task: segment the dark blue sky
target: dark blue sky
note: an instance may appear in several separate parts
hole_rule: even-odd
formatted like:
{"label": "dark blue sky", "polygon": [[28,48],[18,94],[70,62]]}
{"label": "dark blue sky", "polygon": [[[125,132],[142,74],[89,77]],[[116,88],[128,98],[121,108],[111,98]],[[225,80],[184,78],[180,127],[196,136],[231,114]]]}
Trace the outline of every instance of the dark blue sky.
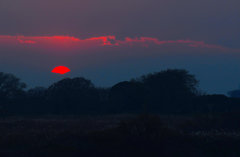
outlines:
{"label": "dark blue sky", "polygon": [[[151,72],[163,70],[167,68],[184,68],[188,70],[200,80],[200,88],[210,93],[225,93],[230,90],[238,88],[240,81],[240,17],[240,0],[203,0],[199,1],[193,0],[140,0],[51,0],[0,0],[0,71],[13,73],[19,77],[31,87],[36,86],[46,86],[64,77],[84,76],[90,79],[98,86],[109,86],[119,81],[126,80]],[[72,71],[66,75],[61,76],[51,73],[52,68],[59,65],[64,65],[69,67]],[[75,42],[71,39],[56,39],[51,36],[67,36],[75,37],[78,41]],[[107,44],[101,36],[105,37],[110,35],[117,38],[114,39],[107,38]],[[151,37],[146,39],[140,37]]]}

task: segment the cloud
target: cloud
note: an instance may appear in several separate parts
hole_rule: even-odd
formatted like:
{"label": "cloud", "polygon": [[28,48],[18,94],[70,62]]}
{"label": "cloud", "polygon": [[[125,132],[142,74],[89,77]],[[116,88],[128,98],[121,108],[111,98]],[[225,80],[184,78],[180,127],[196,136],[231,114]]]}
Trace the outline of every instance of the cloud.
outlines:
{"label": "cloud", "polygon": [[122,40],[118,40],[117,37],[112,35],[108,36],[93,37],[84,39],[68,36],[12,36],[0,35],[0,44],[2,45],[6,44],[37,45],[43,48],[47,48],[51,47],[52,48],[57,47],[66,46],[70,48],[83,48],[104,47],[108,46],[117,47],[135,46],[138,47],[165,46],[163,45],[170,46],[174,46],[178,45],[195,48],[204,48],[208,49],[225,50],[229,49],[229,48],[218,45],[205,43],[204,41],[184,40],[159,40],[158,38],[148,37],[138,37],[134,38],[128,37]]}
{"label": "cloud", "polygon": [[22,44],[35,44],[36,42],[37,41],[30,40],[26,40],[18,39],[18,41]]}
{"label": "cloud", "polygon": [[126,37],[124,41],[119,41],[118,40],[117,45],[124,44],[130,45],[137,44],[141,44],[147,46],[151,45],[152,44],[160,45],[175,44],[180,44],[185,45],[191,47],[207,48],[212,49],[218,49],[222,50],[226,49],[226,48],[220,45],[208,44],[203,41],[185,40],[168,40],[162,41],[156,38],[148,37],[132,38]]}

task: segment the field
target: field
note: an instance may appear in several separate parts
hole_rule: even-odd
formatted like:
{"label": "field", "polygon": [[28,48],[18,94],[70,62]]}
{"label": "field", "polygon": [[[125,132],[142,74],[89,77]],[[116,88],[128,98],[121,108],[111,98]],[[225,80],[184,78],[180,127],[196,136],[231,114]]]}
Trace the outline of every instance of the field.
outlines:
{"label": "field", "polygon": [[226,156],[231,157],[240,156],[240,133],[238,126],[225,128],[221,128],[220,125],[215,126],[220,120],[218,119],[211,122],[210,118],[206,119],[201,117],[197,120],[191,116],[154,116],[144,115],[140,116],[134,115],[109,115],[107,116],[60,116],[28,117],[9,117],[0,119],[0,156],[5,157],[31,157],[78,156],[157,156],[163,156],[165,157],[176,156],[217,157]]}

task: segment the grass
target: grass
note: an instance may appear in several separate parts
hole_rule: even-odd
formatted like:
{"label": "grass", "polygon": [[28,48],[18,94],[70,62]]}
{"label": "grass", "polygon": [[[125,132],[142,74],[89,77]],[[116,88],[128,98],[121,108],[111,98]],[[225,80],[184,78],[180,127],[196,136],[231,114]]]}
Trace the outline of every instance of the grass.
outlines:
{"label": "grass", "polygon": [[[0,156],[7,157],[50,157],[68,156],[72,157],[79,156],[112,156],[116,157],[137,156],[159,156],[168,157],[172,156],[177,157],[187,156],[206,157],[222,157],[227,156],[229,157],[240,156],[240,139],[238,129],[233,130],[236,134],[229,135],[224,129],[222,130],[215,126],[211,128],[206,120],[206,117],[178,116],[164,115],[166,116],[154,116],[146,115],[142,116],[130,115],[109,115],[107,116],[66,116],[62,117],[56,116],[34,117],[9,117],[4,119],[0,119]],[[220,118],[210,122],[213,124],[219,123]],[[201,128],[207,127],[204,131]],[[205,120],[206,124],[202,124]]]}

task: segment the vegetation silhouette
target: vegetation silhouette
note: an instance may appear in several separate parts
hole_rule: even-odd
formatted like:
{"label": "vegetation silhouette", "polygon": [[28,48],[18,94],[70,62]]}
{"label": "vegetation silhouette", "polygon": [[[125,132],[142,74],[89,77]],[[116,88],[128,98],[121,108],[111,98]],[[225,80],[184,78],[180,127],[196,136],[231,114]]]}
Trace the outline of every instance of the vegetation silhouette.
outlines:
{"label": "vegetation silhouette", "polygon": [[71,113],[75,114],[76,113],[82,112],[82,113],[86,112],[90,112],[96,109],[94,107],[98,107],[99,101],[99,96],[98,92],[94,86],[91,81],[84,78],[77,78],[69,79],[71,78],[66,78],[50,86],[47,90],[47,101],[54,105],[54,110],[53,112],[64,114]]}
{"label": "vegetation silhouette", "polygon": [[199,94],[197,88],[198,82],[193,75],[189,74],[186,70],[180,70],[176,69],[174,70],[167,70],[151,74],[140,76],[142,77],[132,80],[134,82],[138,82],[142,83],[145,89],[146,103],[150,105],[146,107],[150,108],[151,113],[155,111],[160,112],[158,111],[165,112],[185,112],[185,110],[189,104],[191,99]]}
{"label": "vegetation silhouette", "polygon": [[20,99],[24,97],[24,89],[26,88],[26,84],[20,81],[20,79],[11,74],[0,72],[0,111],[1,115],[5,115],[7,112],[8,105],[12,104],[19,101]]}
{"label": "vegetation silhouette", "polygon": [[0,73],[0,104],[2,113],[12,115],[47,115],[52,114],[61,115],[96,114],[136,113],[150,113],[173,114],[208,113],[206,114],[213,113],[239,111],[240,109],[239,105],[240,99],[233,97],[228,97],[224,95],[214,95],[202,94],[198,88],[199,81],[191,74],[188,71],[180,69],[169,69],[160,72],[152,73],[126,81],[120,82],[108,88],[101,88],[95,87],[91,81],[82,77],[72,78],[66,78],[54,83],[47,88],[43,87],[37,87],[27,90],[26,90],[26,84],[21,82],[20,79],[11,74]]}
{"label": "vegetation silhouette", "polygon": [[240,98],[230,93],[230,97],[219,94],[204,94],[199,90],[198,85],[199,81],[191,74],[188,71],[180,69],[170,69],[141,76],[127,81],[120,82],[108,88],[101,88],[97,87],[88,79],[81,77],[63,79],[47,87],[37,87],[26,90],[26,84],[12,74],[0,73],[0,156],[19,157],[27,156],[32,157],[43,156],[47,157],[58,156],[102,156],[106,157],[111,156],[120,157],[147,156],[178,157],[193,156],[200,157],[204,156],[209,157],[233,157],[240,156],[240,124]]}
{"label": "vegetation silhouette", "polygon": [[240,90],[238,88],[237,90],[233,90],[228,92],[228,94],[230,97],[239,98],[240,98]]}

